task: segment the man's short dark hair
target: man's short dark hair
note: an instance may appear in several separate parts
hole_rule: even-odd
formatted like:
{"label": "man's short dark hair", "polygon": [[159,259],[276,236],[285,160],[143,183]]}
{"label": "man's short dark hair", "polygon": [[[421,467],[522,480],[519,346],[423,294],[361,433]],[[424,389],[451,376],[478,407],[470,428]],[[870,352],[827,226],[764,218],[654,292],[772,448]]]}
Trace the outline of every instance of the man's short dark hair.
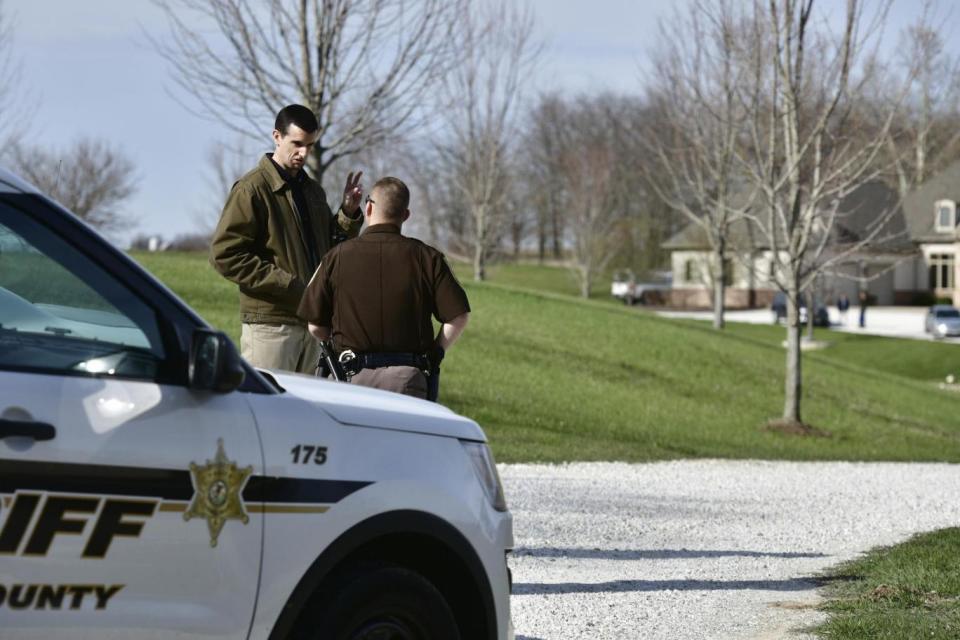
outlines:
{"label": "man's short dark hair", "polygon": [[394,177],[385,177],[378,180],[373,186],[371,191],[377,191],[376,202],[382,215],[390,220],[401,220],[404,212],[408,209],[410,197],[409,190],[404,182]]}
{"label": "man's short dark hair", "polygon": [[285,107],[278,112],[275,123],[275,128],[282,135],[286,135],[291,124],[295,125],[307,133],[313,133],[319,129],[319,125],[316,117],[312,111],[307,107],[299,104],[293,104]]}

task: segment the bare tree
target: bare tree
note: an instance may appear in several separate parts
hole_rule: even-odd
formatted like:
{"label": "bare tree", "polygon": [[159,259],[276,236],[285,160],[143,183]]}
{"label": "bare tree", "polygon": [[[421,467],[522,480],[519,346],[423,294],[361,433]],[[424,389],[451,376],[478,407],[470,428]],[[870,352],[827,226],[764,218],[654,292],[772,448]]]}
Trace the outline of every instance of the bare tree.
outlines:
{"label": "bare tree", "polygon": [[20,79],[22,70],[19,57],[15,54],[13,45],[14,31],[13,26],[6,12],[3,0],[0,0],[0,148],[0,154],[9,154],[10,148],[16,143],[25,127],[22,120],[28,117],[26,106],[29,101],[21,89]]}
{"label": "bare tree", "polygon": [[417,123],[436,88],[436,81],[457,65],[460,43],[454,35],[466,0],[226,0],[153,0],[166,13],[171,29],[171,40],[153,42],[173,68],[176,83],[192,97],[188,109],[259,141],[277,111],[287,103],[298,102],[314,110],[320,121],[320,136],[308,163],[316,178],[321,181],[331,164]]}
{"label": "bare tree", "polygon": [[40,147],[14,146],[11,152],[14,164],[23,177],[91,225],[107,233],[123,230],[132,226],[133,222],[122,214],[121,205],[135,192],[137,180],[134,164],[126,155],[102,142],[83,139],[61,152],[52,152]]}
{"label": "bare tree", "polygon": [[211,236],[221,215],[223,206],[235,182],[249,170],[248,155],[242,142],[236,146],[220,143],[216,143],[209,148],[205,157],[207,171],[205,177],[211,195],[204,207],[196,212],[195,219],[200,235]]}
{"label": "bare tree", "polygon": [[616,254],[623,238],[618,226],[622,213],[624,177],[618,152],[619,135],[606,97],[593,101],[582,100],[568,120],[572,133],[569,145],[563,150],[562,163],[568,196],[569,231],[572,238],[571,267],[577,279],[581,296],[588,299],[595,282]]}
{"label": "bare tree", "polygon": [[664,202],[688,221],[702,229],[713,255],[708,272],[713,289],[714,328],[724,328],[725,294],[731,251],[731,231],[750,206],[754,193],[743,181],[737,166],[737,152],[749,113],[739,94],[749,77],[750,66],[743,64],[744,51],[741,40],[748,28],[749,12],[739,10],[733,0],[695,0],[669,23],[663,25],[659,51],[655,54],[652,66],[656,69],[650,99],[660,117],[648,118],[643,134],[655,160],[648,173],[651,185]]}
{"label": "bare tree", "polygon": [[561,151],[569,144],[570,128],[566,121],[567,103],[557,94],[548,94],[541,96],[528,115],[521,161],[524,168],[524,182],[529,192],[528,201],[534,205],[538,259],[542,264],[548,253],[557,261],[563,257],[565,222],[565,186],[562,178]]}
{"label": "bare tree", "polygon": [[456,199],[451,193],[453,188],[449,181],[444,179],[445,168],[432,144],[423,144],[409,150],[400,160],[398,164],[411,190],[411,221],[414,227],[427,242],[433,246],[444,246],[450,248],[447,234],[450,230],[449,207],[455,203]]}
{"label": "bare tree", "polygon": [[462,62],[446,76],[443,88],[444,106],[443,110],[450,139],[438,147],[454,184],[468,212],[468,237],[471,246],[475,280],[485,280],[487,261],[505,230],[504,225],[509,199],[504,196],[510,192],[512,141],[517,139],[518,117],[524,80],[538,52],[532,41],[533,19],[529,9],[504,0],[467,6],[462,14],[463,28],[459,44],[462,54]]}
{"label": "bare tree", "polygon": [[867,16],[863,0],[847,0],[840,34],[833,34],[814,14],[814,0],[766,0],[754,0],[753,37],[743,40],[751,45],[753,80],[743,94],[750,107],[749,143],[738,154],[739,162],[762,197],[747,216],[769,250],[775,266],[775,283],[787,297],[787,343],[784,411],[778,426],[803,428],[801,409],[802,388],[800,334],[798,305],[799,297],[819,275],[875,242],[885,233],[896,206],[859,214],[871,217],[863,232],[854,237],[843,239],[839,223],[846,214],[841,208],[850,195],[881,175],[877,159],[882,152],[894,116],[907,88],[897,92],[879,123],[865,131],[857,108],[877,66],[871,63],[871,54],[880,36],[889,3],[884,0]]}
{"label": "bare tree", "polygon": [[[936,2],[925,0],[923,13],[917,22],[904,30],[899,48],[901,76],[915,76],[914,90],[904,102],[887,139],[901,197],[920,185],[934,172],[957,158],[960,153],[960,58],[945,49],[945,39],[935,24]],[[879,88],[880,93],[890,90],[888,81]]]}

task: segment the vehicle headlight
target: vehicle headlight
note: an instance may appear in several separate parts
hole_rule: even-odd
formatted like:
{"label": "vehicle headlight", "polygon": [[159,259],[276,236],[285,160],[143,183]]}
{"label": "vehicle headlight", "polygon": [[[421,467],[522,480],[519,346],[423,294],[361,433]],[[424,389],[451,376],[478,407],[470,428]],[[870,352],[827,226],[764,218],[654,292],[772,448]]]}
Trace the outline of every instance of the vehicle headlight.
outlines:
{"label": "vehicle headlight", "polygon": [[948,329],[947,325],[945,323],[941,323],[937,325],[937,327],[938,331],[942,333],[946,333]]}
{"label": "vehicle headlight", "polygon": [[494,509],[501,512],[508,511],[501,481],[491,451],[485,443],[460,441],[471,460],[478,479]]}

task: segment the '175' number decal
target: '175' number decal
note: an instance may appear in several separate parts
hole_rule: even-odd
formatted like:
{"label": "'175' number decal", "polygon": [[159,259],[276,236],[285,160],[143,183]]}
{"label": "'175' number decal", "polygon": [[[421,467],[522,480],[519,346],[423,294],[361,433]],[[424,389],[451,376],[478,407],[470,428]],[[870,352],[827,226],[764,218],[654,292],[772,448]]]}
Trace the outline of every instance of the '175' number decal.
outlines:
{"label": "'175' number decal", "polygon": [[327,447],[308,445],[298,445],[291,450],[293,462],[298,463],[307,464],[311,462],[318,465],[323,465],[327,460]]}

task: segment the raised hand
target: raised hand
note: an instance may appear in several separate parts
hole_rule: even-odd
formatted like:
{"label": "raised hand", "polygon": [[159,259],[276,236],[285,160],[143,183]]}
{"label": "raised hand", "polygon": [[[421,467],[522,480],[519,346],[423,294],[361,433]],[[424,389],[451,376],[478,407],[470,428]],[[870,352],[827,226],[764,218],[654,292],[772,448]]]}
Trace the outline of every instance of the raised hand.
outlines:
{"label": "raised hand", "polygon": [[355,175],[352,172],[348,174],[344,191],[342,208],[345,213],[351,214],[359,208],[362,198],[363,191],[360,181],[363,171],[358,171]]}

